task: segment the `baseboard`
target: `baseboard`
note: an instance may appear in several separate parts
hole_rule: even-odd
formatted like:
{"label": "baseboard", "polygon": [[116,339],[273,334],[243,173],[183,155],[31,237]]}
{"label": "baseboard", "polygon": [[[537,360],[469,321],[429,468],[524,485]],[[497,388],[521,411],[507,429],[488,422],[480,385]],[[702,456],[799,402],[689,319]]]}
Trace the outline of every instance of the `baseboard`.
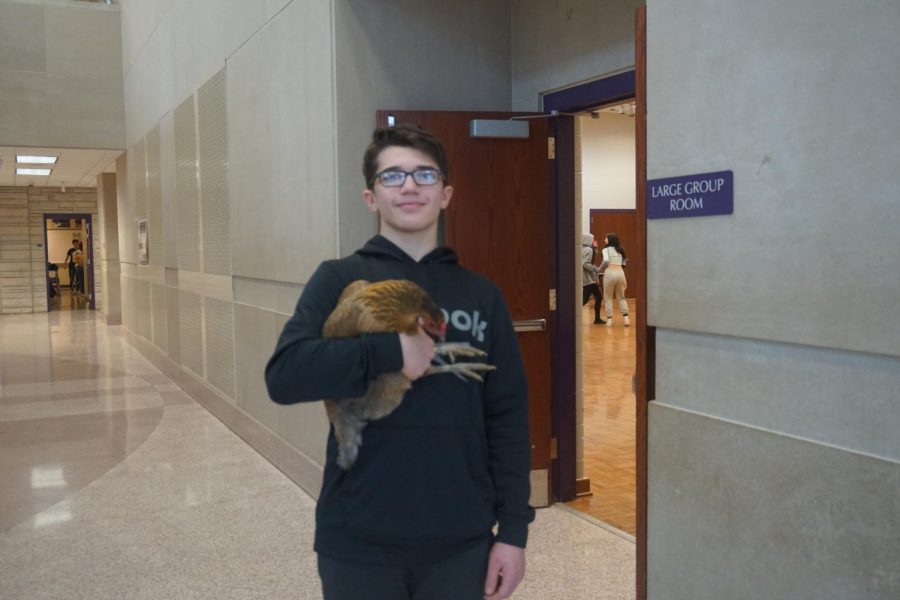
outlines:
{"label": "baseboard", "polygon": [[591,490],[589,478],[582,478],[580,479],[576,479],[575,484],[575,493],[576,497],[587,497],[593,495]]}

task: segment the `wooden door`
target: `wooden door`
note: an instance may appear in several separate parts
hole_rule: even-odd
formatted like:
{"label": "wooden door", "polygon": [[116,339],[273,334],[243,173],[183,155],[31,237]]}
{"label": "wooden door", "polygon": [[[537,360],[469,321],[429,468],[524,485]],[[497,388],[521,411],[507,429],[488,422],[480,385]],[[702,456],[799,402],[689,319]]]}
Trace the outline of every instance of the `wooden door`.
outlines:
{"label": "wooden door", "polygon": [[444,242],[457,251],[461,265],[485,275],[501,288],[513,319],[518,322],[545,320],[546,328],[518,333],[529,385],[529,409],[532,450],[532,502],[541,505],[548,504],[551,457],[551,328],[550,291],[553,286],[552,212],[550,200],[550,165],[548,157],[548,121],[542,118],[529,120],[530,134],[529,139],[472,138],[469,134],[470,120],[475,119],[507,119],[516,113],[420,111],[378,111],[378,125],[385,126],[389,122],[417,124],[436,135],[445,144],[450,165],[450,183],[454,189],[453,199],[444,216]]}
{"label": "wooden door", "polygon": [[640,290],[644,279],[645,267],[638,242],[637,229],[637,211],[633,209],[590,209],[590,230],[601,249],[604,244],[604,238],[607,233],[615,233],[619,235],[620,241],[627,257],[626,274],[627,285],[626,298],[636,298],[640,296]]}

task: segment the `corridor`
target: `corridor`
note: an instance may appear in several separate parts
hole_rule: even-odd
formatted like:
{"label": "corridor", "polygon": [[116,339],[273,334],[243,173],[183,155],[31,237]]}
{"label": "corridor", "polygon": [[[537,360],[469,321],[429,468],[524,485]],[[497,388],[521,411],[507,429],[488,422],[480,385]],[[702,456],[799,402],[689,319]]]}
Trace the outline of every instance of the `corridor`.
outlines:
{"label": "corridor", "polygon": [[[0,316],[0,515],[0,598],[14,600],[71,599],[311,599],[321,597],[311,544],[316,502],[127,344],[117,327],[107,327],[93,311],[58,312]],[[563,506],[539,510],[531,531],[526,579],[514,599],[550,598],[623,600],[634,597],[635,544]]]}

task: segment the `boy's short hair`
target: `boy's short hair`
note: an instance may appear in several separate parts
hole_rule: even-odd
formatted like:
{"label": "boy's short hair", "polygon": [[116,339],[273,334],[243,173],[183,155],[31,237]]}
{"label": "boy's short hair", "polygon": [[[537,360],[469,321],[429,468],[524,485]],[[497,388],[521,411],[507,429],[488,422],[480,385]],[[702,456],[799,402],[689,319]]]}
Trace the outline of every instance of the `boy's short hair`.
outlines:
{"label": "boy's short hair", "polygon": [[396,146],[412,148],[421,152],[432,158],[442,173],[443,181],[446,185],[449,178],[449,166],[444,146],[437,137],[419,126],[407,124],[399,124],[394,126],[379,128],[373,132],[372,139],[364,154],[363,165],[363,171],[367,190],[372,188],[378,165],[378,157],[383,150],[389,147]]}

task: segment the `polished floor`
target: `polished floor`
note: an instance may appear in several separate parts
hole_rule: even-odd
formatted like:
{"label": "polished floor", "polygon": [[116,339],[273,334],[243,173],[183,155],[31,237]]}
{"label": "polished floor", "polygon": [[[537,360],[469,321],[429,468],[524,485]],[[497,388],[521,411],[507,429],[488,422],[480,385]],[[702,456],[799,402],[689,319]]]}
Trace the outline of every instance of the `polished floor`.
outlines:
{"label": "polished floor", "polygon": [[[307,599],[321,596],[311,544],[315,502],[126,343],[118,327],[106,327],[95,312],[80,310],[0,317],[0,598],[8,600],[77,599]],[[567,506],[540,509],[531,530],[526,578],[514,599],[549,599],[634,599],[635,547],[633,541],[597,524]]]}
{"label": "polished floor", "polygon": [[[591,495],[576,499],[566,504],[608,525],[633,535],[636,531],[636,461],[636,406],[632,385],[636,359],[635,327],[624,327],[616,309],[613,327],[592,324],[593,310],[589,305],[582,310],[584,407],[583,412],[584,442],[584,476],[590,479]],[[628,301],[633,323],[635,308],[633,299]]]}
{"label": "polished floor", "polygon": [[61,286],[59,295],[53,297],[48,299],[48,307],[51,312],[59,311],[78,310],[88,310],[88,302],[86,297],[82,294],[76,294],[67,286]]}

